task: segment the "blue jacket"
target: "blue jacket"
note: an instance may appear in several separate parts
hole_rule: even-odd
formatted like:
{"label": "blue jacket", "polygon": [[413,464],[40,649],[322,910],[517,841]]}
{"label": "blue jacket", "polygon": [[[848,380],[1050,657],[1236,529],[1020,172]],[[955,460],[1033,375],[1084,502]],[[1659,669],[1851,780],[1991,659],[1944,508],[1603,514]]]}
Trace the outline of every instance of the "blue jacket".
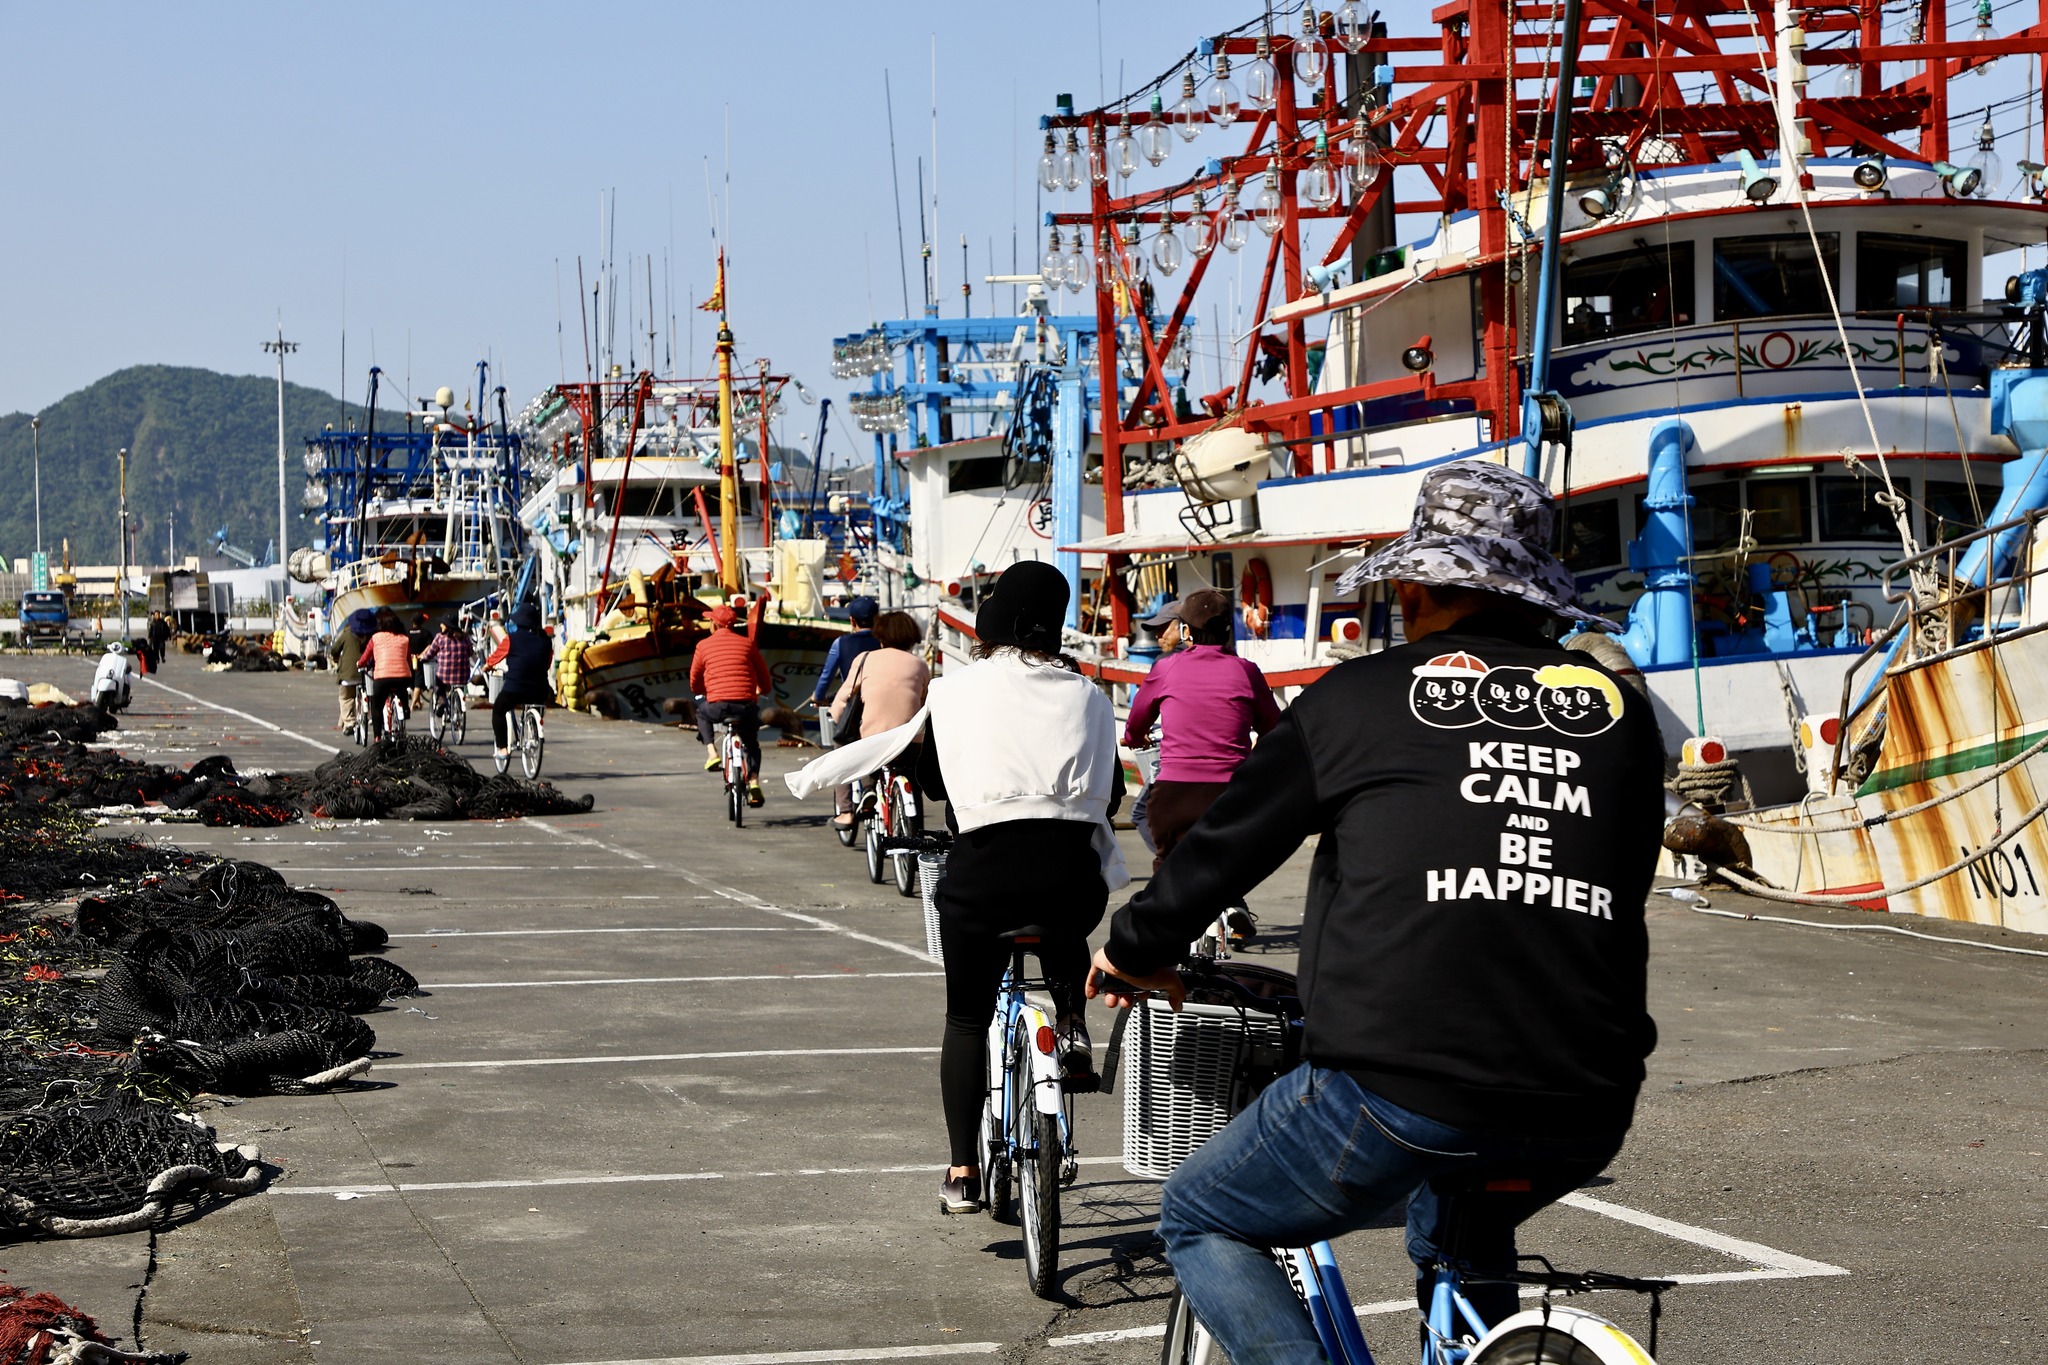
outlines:
{"label": "blue jacket", "polygon": [[842,674],[849,670],[859,656],[880,646],[871,629],[862,628],[840,636],[831,645],[813,694],[813,699],[822,703],[832,694]]}

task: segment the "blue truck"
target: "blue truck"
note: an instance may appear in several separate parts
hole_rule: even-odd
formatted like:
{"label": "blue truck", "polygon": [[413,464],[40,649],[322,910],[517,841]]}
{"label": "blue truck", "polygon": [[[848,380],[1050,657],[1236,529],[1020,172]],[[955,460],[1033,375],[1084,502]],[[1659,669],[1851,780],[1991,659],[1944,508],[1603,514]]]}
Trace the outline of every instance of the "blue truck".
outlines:
{"label": "blue truck", "polygon": [[65,645],[70,634],[69,600],[64,592],[56,590],[30,590],[22,594],[18,607],[20,642],[25,647]]}

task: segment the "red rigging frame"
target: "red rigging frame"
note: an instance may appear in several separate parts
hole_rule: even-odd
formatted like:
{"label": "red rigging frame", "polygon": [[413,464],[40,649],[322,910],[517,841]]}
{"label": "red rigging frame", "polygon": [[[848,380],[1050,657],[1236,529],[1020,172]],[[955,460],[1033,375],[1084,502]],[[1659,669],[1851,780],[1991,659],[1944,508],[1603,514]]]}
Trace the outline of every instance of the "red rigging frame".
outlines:
{"label": "red rigging frame", "polygon": [[[1108,178],[1091,179],[1088,212],[1053,214],[1055,224],[1086,228],[1096,252],[1098,334],[1109,353],[1100,365],[1106,531],[1120,533],[1126,447],[1188,439],[1223,420],[1266,433],[1292,451],[1294,474],[1314,473],[1311,415],[1401,392],[1469,402],[1501,442],[1518,436],[1526,339],[1515,336],[1518,311],[1535,299],[1536,273],[1522,268],[1541,240],[1523,240],[1509,207],[1545,169],[1563,4],[1455,0],[1430,12],[1436,35],[1400,36],[1369,20],[1341,37],[1330,14],[1319,16],[1314,44],[1327,54],[1320,88],[1303,91],[1290,58],[1311,39],[1275,31],[1267,39],[1277,90],[1271,108],[1242,110],[1243,151],[1170,186],[1117,196]],[[1192,310],[1215,251],[1193,256],[1162,330],[1127,300],[1136,291],[1116,248],[1125,225],[1157,225],[1175,204],[1261,183],[1269,167],[1277,171],[1280,213],[1249,314],[1264,320],[1273,308],[1319,292],[1304,271],[1302,224],[1327,219],[1337,224],[1324,266],[1367,244],[1360,237],[1377,215],[1377,248],[1395,245],[1394,218],[1476,214],[1479,249],[1467,267],[1479,276],[1481,367],[1470,380],[1437,384],[1428,373],[1311,394],[1310,344],[1300,310],[1248,348],[1237,384],[1200,401],[1207,412],[1187,421],[1176,416],[1161,362]],[[1651,138],[1658,167],[1700,165],[1779,147],[1772,92],[1779,36],[1769,0],[1584,0],[1567,174],[1598,170],[1617,149],[1634,159]],[[2002,37],[1969,37],[1988,5],[1925,0],[1918,15],[1922,41],[1886,40],[1880,0],[1793,11],[1807,40],[1802,60],[1814,76],[1857,65],[1862,94],[1825,99],[1800,88],[1794,116],[1813,157],[1877,154],[1925,163],[1948,159],[1949,81],[2001,57],[2048,54],[2048,0],[2036,0],[2034,23]],[[1191,71],[1199,85],[1222,54],[1239,67],[1258,59],[1262,35],[1249,26],[1214,40],[1121,104],[1042,120],[1047,129],[1074,129],[1094,157],[1106,161],[1115,131],[1182,114],[1145,112],[1137,102]],[[1368,188],[1321,210],[1301,201],[1296,182],[1322,135],[1333,158],[1362,122],[1380,148],[1385,167]],[[1133,314],[1142,358],[1134,399],[1122,401],[1117,313]],[[1254,402],[1251,383],[1262,352],[1279,360],[1285,398]],[[1194,118],[1234,143],[1238,130],[1208,117],[1198,102]],[[1116,631],[1127,630],[1127,603],[1117,583]],[[1910,73],[1880,88],[1885,70]],[[2048,123],[2048,88],[2038,93]]]}

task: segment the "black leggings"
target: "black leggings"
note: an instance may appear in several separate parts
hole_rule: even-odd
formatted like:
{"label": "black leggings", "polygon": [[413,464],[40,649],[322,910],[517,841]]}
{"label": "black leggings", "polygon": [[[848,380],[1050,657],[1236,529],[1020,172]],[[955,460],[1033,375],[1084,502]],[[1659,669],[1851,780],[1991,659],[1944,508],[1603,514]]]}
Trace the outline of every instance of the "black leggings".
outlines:
{"label": "black leggings", "polygon": [[699,740],[707,745],[714,743],[714,726],[721,721],[730,721],[743,746],[750,773],[758,780],[762,766],[762,750],[759,738],[761,719],[758,700],[706,702],[696,707]]}
{"label": "black leggings", "polygon": [[529,705],[544,705],[550,699],[537,694],[516,693],[502,688],[499,695],[492,703],[492,728],[495,749],[506,750],[508,742],[508,712]]}
{"label": "black leggings", "polygon": [[394,696],[404,699],[410,691],[411,679],[407,677],[397,678],[379,678],[372,681],[368,697],[373,737],[381,738],[384,733],[384,711],[386,700]]}

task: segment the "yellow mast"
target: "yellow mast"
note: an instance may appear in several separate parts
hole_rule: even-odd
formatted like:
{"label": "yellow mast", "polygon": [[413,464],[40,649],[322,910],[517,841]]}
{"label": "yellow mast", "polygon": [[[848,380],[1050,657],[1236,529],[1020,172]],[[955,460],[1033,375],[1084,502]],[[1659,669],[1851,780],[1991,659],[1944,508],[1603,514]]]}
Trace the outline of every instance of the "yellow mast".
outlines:
{"label": "yellow mast", "polygon": [[739,488],[736,475],[732,375],[733,335],[722,316],[716,346],[719,404],[720,482],[719,526],[721,586],[728,593],[737,593],[741,586],[738,559]]}

